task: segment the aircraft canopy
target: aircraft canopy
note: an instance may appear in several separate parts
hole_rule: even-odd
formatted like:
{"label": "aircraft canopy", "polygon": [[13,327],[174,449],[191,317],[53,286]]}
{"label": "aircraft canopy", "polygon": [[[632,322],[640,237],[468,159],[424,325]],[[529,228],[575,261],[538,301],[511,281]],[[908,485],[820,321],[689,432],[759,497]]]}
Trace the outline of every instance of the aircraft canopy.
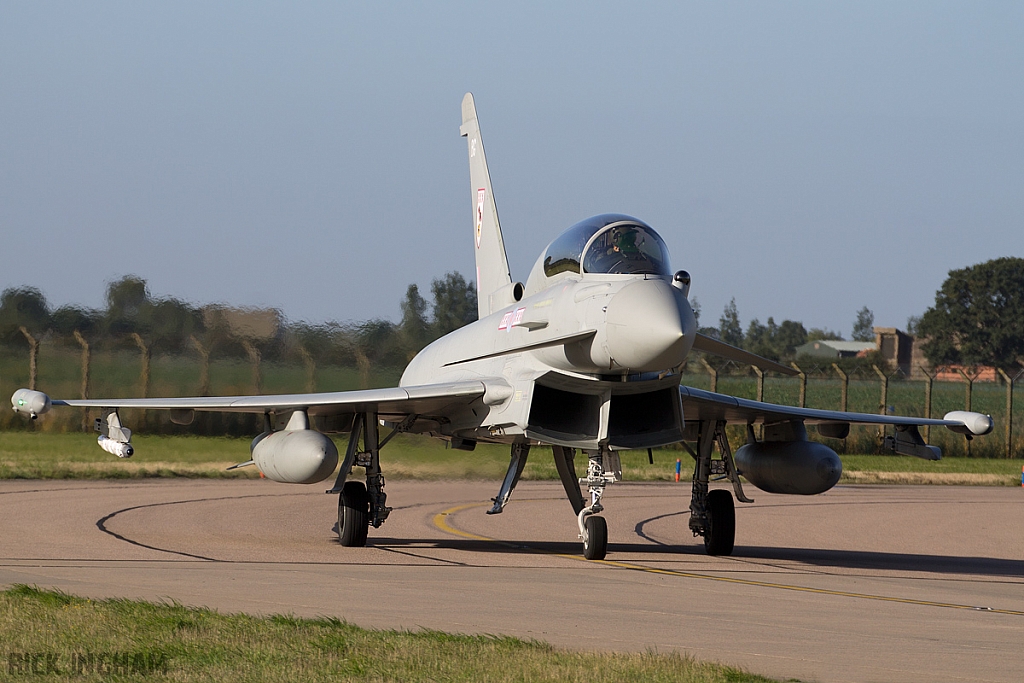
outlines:
{"label": "aircraft canopy", "polygon": [[670,272],[668,250],[662,239],[651,227],[632,217],[618,214],[603,214],[586,219],[570,227],[551,243],[545,255],[543,263],[545,275],[551,277],[562,272],[616,274],[650,274],[668,276]]}

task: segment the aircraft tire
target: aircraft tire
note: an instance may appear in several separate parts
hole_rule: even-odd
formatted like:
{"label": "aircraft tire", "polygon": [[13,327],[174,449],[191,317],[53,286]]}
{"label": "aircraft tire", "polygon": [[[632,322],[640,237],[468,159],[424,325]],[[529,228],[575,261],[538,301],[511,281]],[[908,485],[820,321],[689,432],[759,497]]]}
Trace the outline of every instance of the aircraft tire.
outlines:
{"label": "aircraft tire", "polygon": [[362,547],[366,545],[369,521],[369,498],[364,483],[356,481],[350,481],[345,483],[339,498],[338,519],[338,532],[340,545],[348,547]]}
{"label": "aircraft tire", "polygon": [[735,532],[735,510],[731,491],[719,489],[709,492],[707,501],[708,509],[708,527],[705,532],[704,537],[706,552],[713,556],[727,556],[732,554],[734,548]]}
{"label": "aircraft tire", "polygon": [[602,517],[598,516],[590,516],[586,518],[584,525],[586,534],[584,541],[584,557],[589,560],[601,560],[605,558],[607,551],[607,540],[608,536],[606,520]]}

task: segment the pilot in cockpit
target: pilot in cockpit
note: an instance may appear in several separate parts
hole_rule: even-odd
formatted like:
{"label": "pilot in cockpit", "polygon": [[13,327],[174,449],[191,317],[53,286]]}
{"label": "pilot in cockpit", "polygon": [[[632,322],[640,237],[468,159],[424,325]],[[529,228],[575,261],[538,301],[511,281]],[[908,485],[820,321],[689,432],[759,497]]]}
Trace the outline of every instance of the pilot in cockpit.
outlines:
{"label": "pilot in cockpit", "polygon": [[613,252],[629,257],[639,254],[639,249],[636,243],[637,235],[637,230],[627,225],[626,227],[614,228],[611,235],[612,247]]}

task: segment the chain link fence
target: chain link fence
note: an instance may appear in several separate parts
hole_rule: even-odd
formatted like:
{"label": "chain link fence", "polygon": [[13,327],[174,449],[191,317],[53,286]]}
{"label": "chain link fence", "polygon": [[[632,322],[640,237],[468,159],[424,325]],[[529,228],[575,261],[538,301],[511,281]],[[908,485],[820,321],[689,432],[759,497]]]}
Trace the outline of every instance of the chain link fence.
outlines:
{"label": "chain link fence", "polygon": [[[397,385],[403,367],[375,364],[359,354],[351,364],[322,363],[306,351],[287,361],[265,361],[255,348],[245,358],[213,358],[200,346],[190,355],[158,355],[140,342],[137,350],[93,350],[86,344],[44,340],[28,349],[0,348],[0,396],[9,397],[17,388],[34,386],[54,397],[168,397],[190,395],[241,395],[319,391],[339,391]],[[682,382],[689,386],[766,402],[832,410],[942,418],[949,410],[971,410],[991,415],[995,423],[993,434],[971,441],[944,428],[922,429],[927,442],[941,447],[946,455],[1013,458],[1024,456],[1024,406],[1015,401],[1014,389],[1024,378],[1024,369],[1014,376],[1002,372],[998,382],[982,382],[964,372],[958,381],[912,380],[897,372],[863,364],[807,363],[793,366],[801,375],[794,377],[762,372],[748,365],[697,358],[685,366]],[[197,415],[196,423],[187,428],[171,424],[166,411],[125,411],[126,423],[143,432],[251,435],[262,428],[257,416],[214,413]],[[91,417],[86,409],[51,411],[34,423],[20,419],[10,410],[0,416],[0,428],[51,431],[71,431],[87,428]],[[854,426],[846,440],[826,439],[809,432],[841,453],[879,453],[886,429],[872,426]]]}

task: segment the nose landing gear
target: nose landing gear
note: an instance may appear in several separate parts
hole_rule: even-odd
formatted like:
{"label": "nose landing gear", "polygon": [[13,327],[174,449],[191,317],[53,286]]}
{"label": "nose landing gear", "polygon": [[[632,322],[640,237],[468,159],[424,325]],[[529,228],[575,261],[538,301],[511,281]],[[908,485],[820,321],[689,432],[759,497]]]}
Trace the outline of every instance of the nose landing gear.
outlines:
{"label": "nose landing gear", "polygon": [[621,467],[618,454],[606,449],[587,452],[589,458],[587,477],[578,479],[578,483],[587,484],[592,503],[578,512],[579,536],[583,542],[585,558],[591,560],[603,560],[607,553],[607,524],[604,518],[596,515],[604,510],[601,500],[605,487],[621,478]]}

